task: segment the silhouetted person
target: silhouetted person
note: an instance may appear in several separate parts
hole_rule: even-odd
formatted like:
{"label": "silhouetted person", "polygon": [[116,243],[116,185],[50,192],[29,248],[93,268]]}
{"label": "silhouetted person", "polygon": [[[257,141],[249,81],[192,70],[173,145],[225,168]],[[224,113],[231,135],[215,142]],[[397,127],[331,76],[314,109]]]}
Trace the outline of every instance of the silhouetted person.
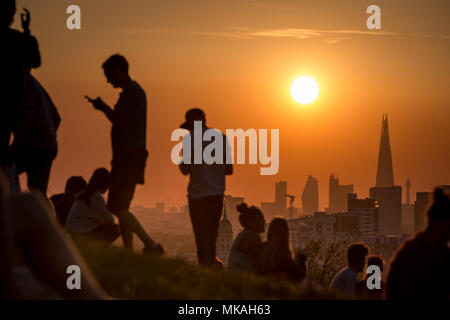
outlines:
{"label": "silhouetted person", "polygon": [[356,294],[357,274],[363,271],[366,263],[366,257],[369,253],[369,248],[365,244],[361,243],[356,243],[350,245],[347,250],[347,261],[348,265],[336,274],[332,281],[331,280],[330,289],[331,291],[344,293],[355,296]]}
{"label": "silhouetted person", "polygon": [[287,280],[297,283],[301,282],[305,276],[305,269],[301,266],[297,265],[292,256],[292,253],[289,246],[289,231],[287,221],[282,218],[274,218],[270,223],[267,236],[267,240],[263,245],[256,267],[257,274],[265,276],[270,276]]}
{"label": "silhouetted person", "polygon": [[5,169],[8,164],[8,148],[14,120],[17,118],[19,111],[19,104],[24,91],[24,79],[23,68],[24,66],[36,68],[40,66],[40,55],[36,39],[30,35],[30,17],[29,13],[25,8],[25,14],[21,14],[22,25],[24,33],[11,29],[10,27],[14,20],[16,9],[15,0],[2,0],[0,3],[0,31],[2,42],[2,57],[3,61],[2,68],[2,77],[4,80],[1,87],[1,94],[2,98],[0,116],[0,167]]}
{"label": "silhouetted person", "polygon": [[73,204],[74,204],[76,195],[82,192],[86,187],[87,183],[83,177],[79,176],[72,176],[67,180],[64,193],[54,195],[50,197],[50,199],[54,206],[56,214],[57,219],[61,226],[64,227],[66,222],[67,217]]}
{"label": "silhouetted person", "polygon": [[265,220],[261,211],[255,206],[249,207],[244,203],[237,206],[237,210],[240,212],[239,219],[240,223],[244,229],[237,236],[233,242],[229,256],[228,266],[230,269],[249,272],[255,272],[257,260],[258,260],[263,244],[263,243],[259,235],[265,231]]}
{"label": "silhouetted person", "polygon": [[95,100],[86,97],[93,105],[95,109],[102,111],[112,123],[111,137],[113,154],[111,174],[111,182],[108,197],[108,207],[119,219],[121,233],[125,247],[132,248],[132,236],[134,232],[145,244],[144,253],[150,253],[160,254],[165,253],[161,245],[154,242],[129,210],[130,204],[134,195],[136,184],[144,184],[144,172],[148,153],[146,149],[146,131],[147,111],[146,94],[137,82],[132,80],[129,75],[129,64],[123,56],[116,54],[107,59],[102,65],[106,79],[113,87],[122,89],[118,102],[113,109],[104,103],[100,97]]}
{"label": "silhouetted person", "polygon": [[357,283],[356,288],[356,293],[358,297],[368,299],[375,300],[379,300],[383,299],[383,291],[385,287],[385,283],[381,280],[382,276],[382,273],[384,269],[384,261],[382,257],[374,255],[370,255],[367,260],[367,267],[372,266],[370,265],[375,265],[379,267],[381,272],[380,277],[381,288],[379,289],[374,288],[370,290],[367,286],[367,280],[371,275],[367,273],[363,279]]}
{"label": "silhouetted person", "polygon": [[[204,132],[209,129],[206,125],[206,118],[204,112],[200,109],[195,108],[187,111],[185,115],[185,121],[180,127],[190,132],[183,137],[183,160],[179,167],[181,171],[184,175],[189,175],[188,196],[188,201],[190,216],[193,227],[197,249],[197,255],[199,263],[204,266],[221,265],[221,263],[216,256],[216,242],[220,218],[222,214],[223,203],[223,199],[225,188],[225,175],[232,175],[233,169],[232,164],[227,164],[226,157],[226,151],[229,146],[226,136],[215,130],[217,136],[221,136],[223,149],[223,160],[221,164],[219,163],[206,164],[202,159],[200,164],[195,164],[195,159],[194,140],[200,138],[203,142],[201,150],[197,150],[198,155],[203,155],[204,148],[215,140],[208,142],[203,141],[199,131]],[[185,155],[190,152],[191,158]],[[192,144],[187,142],[192,140]]]}
{"label": "silhouetted person", "polygon": [[14,133],[14,139],[10,151],[13,156],[19,174],[23,172],[27,173],[27,182],[29,190],[38,189],[46,196],[51,167],[53,162],[56,157],[58,148],[57,137],[57,133],[61,120],[58,112],[52,100],[47,92],[42,86],[31,74],[29,67],[23,67],[26,75],[25,82],[25,90],[21,104],[21,112],[15,124]]}
{"label": "silhouetted person", "polygon": [[102,195],[108,190],[110,182],[110,173],[104,168],[100,168],[95,170],[86,188],[76,198],[76,200],[70,211],[64,228],[70,233],[79,234],[95,239],[111,243],[120,236],[119,228],[115,223],[113,215],[108,209],[105,201]]}
{"label": "silhouetted person", "polygon": [[444,193],[443,189],[435,188],[433,195],[433,201],[427,210],[428,224],[427,228],[410,240],[404,243],[395,253],[389,269],[386,284],[386,299],[450,299],[450,196]]}

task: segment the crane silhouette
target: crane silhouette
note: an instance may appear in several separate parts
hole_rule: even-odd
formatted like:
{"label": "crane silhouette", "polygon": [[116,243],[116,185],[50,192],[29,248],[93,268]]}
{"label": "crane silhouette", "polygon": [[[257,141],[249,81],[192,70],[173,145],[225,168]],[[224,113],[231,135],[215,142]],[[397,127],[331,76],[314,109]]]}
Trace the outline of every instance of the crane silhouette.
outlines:
{"label": "crane silhouette", "polygon": [[293,217],[293,210],[294,212],[293,202],[295,201],[296,197],[293,195],[285,194],[286,197],[289,198],[289,204],[290,202],[289,209],[289,218],[292,219]]}

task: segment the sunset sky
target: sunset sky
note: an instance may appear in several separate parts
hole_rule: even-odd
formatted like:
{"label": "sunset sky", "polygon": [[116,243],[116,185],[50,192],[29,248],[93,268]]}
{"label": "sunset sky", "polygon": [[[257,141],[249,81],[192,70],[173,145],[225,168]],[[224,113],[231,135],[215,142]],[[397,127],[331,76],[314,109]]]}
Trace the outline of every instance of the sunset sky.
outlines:
{"label": "sunset sky", "polygon": [[[133,204],[149,206],[160,200],[178,206],[186,204],[187,179],[171,161],[170,152],[175,143],[170,141],[171,132],[184,122],[184,112],[193,106],[205,109],[208,125],[223,130],[227,128],[280,129],[280,171],[274,176],[260,176],[260,165],[235,166],[235,172],[227,181],[227,194],[244,197],[251,204],[274,200],[274,182],[288,180],[288,193],[298,196],[294,206],[300,206],[300,196],[308,175],[318,178],[320,210],[328,206],[328,178],[331,173],[338,174],[341,184],[354,184],[356,193],[365,197],[375,182],[382,114],[388,113],[395,183],[404,187],[407,177],[411,178],[413,199],[416,191],[430,191],[433,186],[450,183],[450,0],[344,1],[205,1],[93,0],[87,1],[17,0],[18,10],[24,6],[31,11],[31,31],[39,40],[43,64],[34,74],[50,94],[63,118],[58,134],[59,150],[50,179],[49,194],[62,192],[67,178],[72,175],[83,175],[87,180],[95,168],[110,165],[110,125],[104,116],[85,101],[83,95],[100,96],[112,107],[120,92],[106,83],[101,67],[102,62],[112,54],[121,53],[129,60],[131,77],[140,83],[148,95],[148,145],[149,154],[145,185],[138,187]],[[299,75],[308,75],[317,81],[320,91],[318,99],[309,105],[299,105],[290,96],[290,85]],[[381,8],[382,30],[369,31],[366,27],[366,7],[377,3]],[[82,29],[70,31],[66,27],[66,7],[74,3],[81,7]],[[14,28],[20,28],[19,17],[16,13]]]}

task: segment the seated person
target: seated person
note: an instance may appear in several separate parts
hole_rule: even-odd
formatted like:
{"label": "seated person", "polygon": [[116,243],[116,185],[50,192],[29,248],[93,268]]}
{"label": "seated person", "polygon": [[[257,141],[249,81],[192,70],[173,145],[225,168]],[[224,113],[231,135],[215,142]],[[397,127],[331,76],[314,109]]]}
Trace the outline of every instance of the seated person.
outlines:
{"label": "seated person", "polygon": [[106,203],[102,195],[108,190],[109,186],[110,174],[105,168],[100,168],[95,170],[85,190],[78,195],[69,213],[65,226],[66,231],[75,234],[79,234],[86,235],[92,238],[110,243],[114,241],[120,234],[118,225],[114,223],[114,218],[112,214],[107,208]]}
{"label": "seated person", "polygon": [[64,227],[69,213],[72,206],[74,204],[76,195],[83,191],[86,187],[87,183],[83,177],[79,176],[72,176],[67,180],[64,193],[54,195],[50,197],[50,199],[54,206],[56,213],[57,219],[61,226]]}
{"label": "seated person", "polygon": [[[369,299],[374,300],[381,300],[383,297],[384,282],[380,279],[381,288],[379,289],[375,288],[370,290],[367,286],[367,280],[372,274],[367,274],[364,279],[358,282],[356,286],[356,294],[361,298]],[[379,267],[381,272],[383,272],[384,266],[384,261],[381,256],[371,255],[368,259],[367,266],[375,265]],[[380,276],[381,278],[381,273]]]}
{"label": "seated person", "polygon": [[263,244],[259,235],[265,231],[265,220],[263,215],[257,207],[253,206],[249,207],[244,202],[236,207],[240,213],[239,220],[244,230],[239,233],[235,239],[231,248],[229,257],[228,266],[231,269],[250,272],[255,272],[256,263],[260,253]]}
{"label": "seated person", "polygon": [[289,231],[287,221],[282,218],[274,218],[270,224],[268,232],[267,241],[263,245],[256,267],[257,274],[269,276],[275,276],[289,280],[295,283],[301,282],[305,276],[305,271],[303,267],[298,265],[294,260],[289,245]]}
{"label": "seated person", "polygon": [[347,259],[348,265],[336,274],[332,281],[330,285],[330,291],[339,292],[350,295],[355,296],[356,294],[357,274],[363,271],[366,261],[366,257],[369,253],[369,248],[365,244],[361,243],[354,243],[349,246],[347,250]]}

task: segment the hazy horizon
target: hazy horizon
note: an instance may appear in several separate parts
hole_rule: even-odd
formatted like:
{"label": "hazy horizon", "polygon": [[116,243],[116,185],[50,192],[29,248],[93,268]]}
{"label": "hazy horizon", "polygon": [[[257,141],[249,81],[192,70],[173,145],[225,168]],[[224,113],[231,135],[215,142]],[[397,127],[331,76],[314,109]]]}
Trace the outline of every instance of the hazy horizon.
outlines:
{"label": "hazy horizon", "polygon": [[[144,186],[138,186],[133,204],[149,207],[161,201],[178,206],[185,205],[188,180],[171,161],[170,152],[175,143],[170,141],[170,133],[184,121],[184,112],[193,106],[205,109],[208,125],[223,130],[230,128],[280,129],[280,168],[277,175],[261,177],[258,165],[235,165],[234,175],[227,178],[226,194],[244,197],[247,202],[259,206],[261,201],[274,201],[275,181],[288,181],[288,193],[297,196],[294,206],[301,207],[300,196],[308,175],[318,178],[320,211],[328,206],[328,174],[337,174],[341,184],[354,184],[354,191],[361,197],[367,197],[375,184],[382,115],[388,114],[395,184],[404,187],[408,176],[411,181],[411,202],[418,191],[431,191],[434,186],[450,183],[450,151],[449,144],[450,92],[447,87],[450,80],[450,1],[377,1],[382,13],[382,30],[370,32],[365,27],[367,2],[358,0],[342,2],[316,1],[308,3],[295,1],[228,1],[224,3],[197,1],[86,1],[67,2],[18,0],[14,28],[20,29],[19,13],[24,6],[31,11],[31,32],[39,40],[43,66],[33,72],[50,94],[62,117],[61,127],[58,132],[59,150],[50,177],[49,194],[63,192],[67,177],[82,174],[87,180],[96,167],[111,167],[110,125],[104,116],[85,101],[84,95],[100,96],[112,107],[120,92],[106,83],[101,67],[102,62],[112,54],[119,52],[129,59],[131,76],[146,90],[148,104],[147,145],[149,152]],[[309,75],[318,81],[320,91],[318,100],[304,107],[296,103],[289,94],[289,85],[298,75]],[[82,30],[70,31],[65,28],[66,8],[70,3],[81,6]]]}

